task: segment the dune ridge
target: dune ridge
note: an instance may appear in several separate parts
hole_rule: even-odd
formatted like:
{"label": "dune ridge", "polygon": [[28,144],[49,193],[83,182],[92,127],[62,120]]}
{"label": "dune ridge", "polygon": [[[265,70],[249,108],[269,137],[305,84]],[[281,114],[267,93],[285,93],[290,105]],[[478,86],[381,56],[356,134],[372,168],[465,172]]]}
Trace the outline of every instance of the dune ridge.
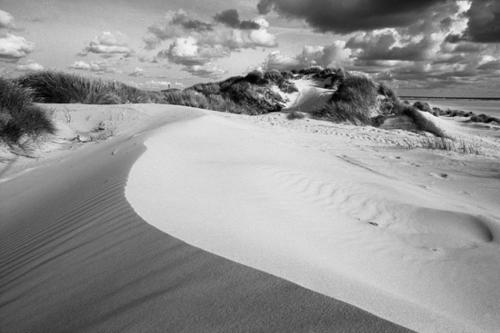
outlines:
{"label": "dune ridge", "polygon": [[[132,168],[126,187],[126,197],[138,214],[154,226],[203,249],[287,279],[329,296],[336,297],[397,323],[418,331],[487,332],[499,327],[497,277],[500,273],[500,263],[498,259],[498,210],[490,210],[443,187],[433,188],[422,185],[423,178],[414,182],[390,172],[388,168],[365,165],[363,161],[373,159],[378,152],[365,146],[347,145],[345,140],[327,136],[314,139],[286,128],[256,126],[242,118],[211,115],[176,124],[158,132],[145,143],[147,150]],[[329,143],[330,149],[311,149],[312,142],[320,146]]]}
{"label": "dune ridge", "polygon": [[[124,197],[124,188],[130,168],[145,149],[142,143],[152,130],[163,124],[200,116],[202,111],[179,107],[163,106],[149,112],[151,119],[100,144],[89,144],[70,154],[58,155],[26,173],[7,180],[0,186],[0,328],[6,332],[85,332],[108,331],[131,332],[200,331],[304,331],[327,332],[333,328],[348,332],[403,332],[407,330],[340,301],[313,292],[281,279],[210,254],[163,233],[144,222],[133,210]],[[148,111],[146,106],[126,106],[140,113]],[[101,107],[87,107],[88,112],[98,114]],[[79,110],[82,106],[68,106],[69,111]]]}

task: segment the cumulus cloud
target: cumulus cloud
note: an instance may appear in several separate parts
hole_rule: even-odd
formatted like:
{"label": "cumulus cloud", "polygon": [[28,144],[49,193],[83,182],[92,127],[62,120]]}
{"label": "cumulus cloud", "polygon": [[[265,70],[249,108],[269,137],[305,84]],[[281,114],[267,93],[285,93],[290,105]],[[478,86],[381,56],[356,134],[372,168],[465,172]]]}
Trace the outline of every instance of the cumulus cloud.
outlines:
{"label": "cumulus cloud", "polygon": [[128,56],[132,54],[132,50],[128,46],[125,35],[119,32],[113,33],[108,31],[106,31],[95,37],[84,49],[79,55],[86,55],[90,53],[99,54],[104,56],[113,55],[123,55]]}
{"label": "cumulus cloud", "polygon": [[345,48],[345,42],[341,41],[337,41],[332,44],[327,46],[305,46],[300,54],[293,56],[282,55],[281,52],[277,51],[270,53],[266,59],[263,67],[267,69],[288,70],[297,69],[314,66],[328,67],[332,66],[337,67],[343,66],[351,62],[349,50]]}
{"label": "cumulus cloud", "polygon": [[469,18],[467,30],[464,35],[468,39],[472,41],[484,43],[496,43],[500,42],[500,3],[496,0],[473,0],[470,8],[465,15]]}
{"label": "cumulus cloud", "polygon": [[229,9],[215,15],[214,19],[215,21],[226,25],[232,28],[240,29],[245,30],[259,29],[260,25],[257,22],[249,20],[245,20],[241,21],[239,15],[238,11],[234,9]]}
{"label": "cumulus cloud", "polygon": [[87,62],[79,60],[80,61],[76,61],[71,65],[68,67],[71,69],[83,71],[88,71],[93,72],[98,74],[109,73],[113,73],[117,72],[117,71],[113,64],[108,63],[103,61],[97,61]]}
{"label": "cumulus cloud", "polygon": [[44,69],[44,67],[38,63],[34,62],[27,62],[29,63],[21,64],[17,65],[16,68],[17,71],[26,72],[30,72],[43,71]]}
{"label": "cumulus cloud", "polygon": [[[148,33],[145,38],[146,48],[150,50],[159,49],[155,61],[165,59],[172,63],[183,66],[183,70],[197,76],[204,77],[211,77],[222,74],[222,70],[212,65],[215,60],[228,56],[233,52],[256,47],[270,48],[277,46],[276,37],[268,31],[269,24],[264,18],[259,17],[251,21],[242,21],[237,11],[229,10],[218,14],[211,23],[203,22],[191,17],[185,11],[168,12],[162,21],[154,24],[148,28]],[[183,24],[182,22],[201,22],[205,25],[196,24],[196,26]]]}
{"label": "cumulus cloud", "polygon": [[0,29],[5,28],[13,28],[14,24],[14,19],[12,15],[6,11],[0,10]]}
{"label": "cumulus cloud", "polygon": [[396,30],[392,29],[381,31],[374,31],[366,33],[362,33],[355,36],[348,40],[346,46],[356,52],[356,58],[359,60],[397,60],[412,61],[430,59],[433,55],[432,50],[436,45],[430,36],[424,36],[418,40],[411,38],[401,36]]}
{"label": "cumulus cloud", "polygon": [[18,36],[8,33],[0,36],[0,60],[5,60],[16,61],[21,58],[25,57],[29,54],[34,50],[34,43],[27,41],[24,37]]}
{"label": "cumulus cloud", "polygon": [[392,27],[406,27],[420,20],[425,13],[435,5],[446,2],[448,0],[359,0],[355,1],[335,0],[261,0],[258,4],[258,9],[261,14],[266,14],[273,10],[286,17],[293,17],[306,20],[308,24],[319,31],[325,32],[328,31],[340,33],[348,33],[363,30],[368,30]]}

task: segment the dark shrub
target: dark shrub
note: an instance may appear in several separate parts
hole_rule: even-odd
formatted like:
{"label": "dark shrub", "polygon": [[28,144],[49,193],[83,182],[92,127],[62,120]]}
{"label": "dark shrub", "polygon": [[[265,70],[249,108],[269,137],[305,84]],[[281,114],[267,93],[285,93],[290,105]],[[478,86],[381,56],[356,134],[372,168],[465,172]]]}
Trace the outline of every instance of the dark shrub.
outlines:
{"label": "dark shrub", "polygon": [[413,106],[422,111],[423,111],[427,112],[432,113],[432,109],[428,103],[424,102],[422,102],[418,101],[414,103]]}
{"label": "dark shrub", "polygon": [[261,85],[267,84],[269,82],[264,78],[264,74],[263,72],[258,70],[254,70],[246,75],[245,78],[246,81],[252,84]]}
{"label": "dark shrub", "polygon": [[393,101],[397,101],[398,99],[396,95],[393,90],[383,83],[380,83],[378,87],[377,91],[379,95],[382,95],[389,99]]}

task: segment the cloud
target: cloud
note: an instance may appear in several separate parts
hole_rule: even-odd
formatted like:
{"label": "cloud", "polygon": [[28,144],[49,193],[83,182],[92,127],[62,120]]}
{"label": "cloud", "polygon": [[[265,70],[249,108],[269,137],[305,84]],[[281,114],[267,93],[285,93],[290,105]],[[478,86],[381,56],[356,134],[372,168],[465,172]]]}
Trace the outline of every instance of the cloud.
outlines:
{"label": "cloud", "polygon": [[234,9],[229,9],[215,15],[214,19],[215,21],[226,25],[232,28],[246,30],[250,30],[259,29],[260,25],[257,22],[248,20],[241,21],[239,15],[238,11]]}
{"label": "cloud", "polygon": [[182,69],[190,74],[202,77],[211,77],[222,74],[222,70],[212,65],[215,60],[228,56],[233,52],[260,47],[269,48],[277,46],[276,37],[268,31],[269,24],[262,16],[252,20],[256,24],[251,25],[245,21],[241,21],[236,11],[230,10],[217,14],[214,23],[206,23],[206,27],[210,26],[210,28],[196,29],[179,22],[202,22],[188,16],[184,11],[169,12],[161,22],[154,24],[148,28],[148,33],[144,39],[148,50],[160,49],[154,61],[167,60],[171,63],[183,66]]}
{"label": "cloud", "polygon": [[109,73],[116,73],[117,71],[113,64],[108,63],[103,61],[95,62],[93,61],[89,63],[84,61],[78,60],[80,61],[76,61],[71,65],[68,67],[71,69],[83,71],[88,71],[93,72],[98,74]]}
{"label": "cloud", "polygon": [[34,49],[34,43],[27,41],[24,37],[18,36],[8,33],[0,36],[0,60],[15,61],[26,56],[31,53]]}
{"label": "cloud", "polygon": [[0,10],[0,29],[5,28],[13,28],[14,26],[14,19],[12,15],[6,11]]}
{"label": "cloud", "polygon": [[95,37],[94,40],[89,43],[79,55],[86,55],[90,53],[99,54],[104,56],[113,55],[122,55],[129,56],[132,54],[132,50],[128,46],[126,40],[126,36],[120,32],[114,33],[107,31],[101,33],[101,35]]}
{"label": "cloud", "polygon": [[399,60],[410,61],[430,59],[433,55],[433,48],[437,45],[429,36],[425,36],[420,39],[415,40],[410,37],[403,37],[394,29],[370,32],[366,33],[361,33],[349,39],[345,46],[357,52],[356,56],[358,60]]}
{"label": "cloud", "polygon": [[474,42],[487,43],[496,43],[500,42],[500,3],[496,0],[473,0],[470,8],[466,14],[469,20],[467,29],[464,34],[465,38]]}
{"label": "cloud", "polygon": [[141,67],[136,67],[133,71],[129,73],[129,76],[136,77],[144,76],[144,69],[140,68]]}
{"label": "cloud", "polygon": [[185,68],[185,72],[186,71],[193,75],[204,78],[217,78],[226,73],[226,71],[217,67],[217,66],[213,65],[209,63],[210,64],[200,65],[196,65],[188,66]]}
{"label": "cloud", "polygon": [[295,56],[289,56],[283,55],[278,51],[270,53],[264,63],[263,67],[267,69],[288,70],[304,68],[313,66],[330,67],[338,67],[343,66],[351,62],[349,50],[345,48],[345,42],[341,41],[337,41],[332,44],[327,46],[304,46],[304,47],[301,53]]}
{"label": "cloud", "polygon": [[44,69],[45,68],[41,65],[35,62],[29,62],[25,64],[20,64],[16,66],[16,70],[19,71],[24,72],[43,71]]}
{"label": "cloud", "polygon": [[307,23],[318,31],[327,32],[327,31],[345,34],[357,31],[377,29],[392,27],[406,27],[420,20],[430,8],[437,4],[444,3],[448,0],[358,0],[354,1],[336,0],[260,0],[257,7],[261,14],[266,14],[273,10],[286,17],[293,17],[306,20]]}
{"label": "cloud", "polygon": [[175,40],[169,47],[169,48],[159,52],[158,57],[161,58],[166,58],[173,63],[187,66],[202,65],[210,62],[211,60],[228,55],[228,51],[220,45],[216,44],[212,46],[204,43],[200,44],[198,40],[195,37],[189,36],[175,39]]}
{"label": "cloud", "polygon": [[204,22],[200,20],[189,18],[188,14],[183,10],[179,10],[175,11],[168,11],[162,20],[148,27],[148,32],[143,41],[146,43],[146,49],[154,49],[163,41],[174,38],[188,35],[192,32],[205,32],[213,30],[213,25],[210,23]]}

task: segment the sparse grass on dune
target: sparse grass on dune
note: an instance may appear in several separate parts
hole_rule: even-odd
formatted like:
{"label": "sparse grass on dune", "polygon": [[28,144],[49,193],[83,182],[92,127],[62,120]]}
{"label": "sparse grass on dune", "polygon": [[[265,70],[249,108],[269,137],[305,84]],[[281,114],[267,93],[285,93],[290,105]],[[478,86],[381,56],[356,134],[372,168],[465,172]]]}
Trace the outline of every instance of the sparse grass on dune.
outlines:
{"label": "sparse grass on dune", "polygon": [[449,138],[443,137],[429,136],[425,136],[418,140],[405,142],[404,148],[408,149],[425,148],[423,149],[440,150],[454,152],[463,154],[478,155],[482,154],[481,145],[479,142],[467,141],[463,139],[458,139],[454,140]]}
{"label": "sparse grass on dune", "polygon": [[17,80],[22,87],[33,89],[34,101],[49,103],[72,103],[95,104],[113,104],[136,103],[144,103],[155,102],[158,94],[151,92],[147,92],[124,84],[116,81],[109,81],[96,78],[90,78],[78,75],[59,72],[45,71],[44,72],[32,73],[21,77]]}
{"label": "sparse grass on dune", "polygon": [[42,108],[33,104],[33,96],[31,90],[23,87],[12,81],[0,78],[0,139],[10,143],[17,143],[22,136],[26,135],[35,137],[43,133],[53,133],[55,129],[53,124]]}

